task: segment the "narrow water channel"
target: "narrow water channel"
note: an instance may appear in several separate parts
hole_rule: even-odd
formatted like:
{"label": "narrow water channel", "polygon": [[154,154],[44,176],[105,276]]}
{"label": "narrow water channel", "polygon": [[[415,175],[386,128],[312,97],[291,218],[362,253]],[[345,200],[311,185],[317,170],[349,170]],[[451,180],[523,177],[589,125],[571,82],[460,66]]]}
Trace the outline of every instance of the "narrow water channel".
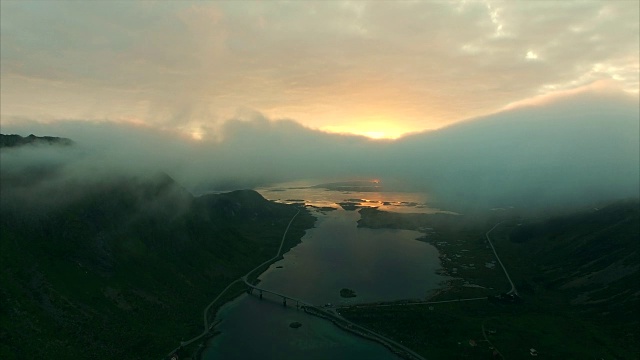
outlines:
{"label": "narrow water channel", "polygon": [[[421,234],[416,231],[357,228],[357,221],[360,216],[358,212],[339,210],[325,212],[315,211],[318,218],[315,228],[308,230],[301,243],[286,254],[282,260],[274,264],[259,277],[261,287],[285,294],[318,305],[330,303],[334,306],[351,303],[423,298],[439,287],[446,278],[435,273],[440,266],[437,250],[431,245],[416,240]],[[217,316],[221,323],[215,328],[221,333],[213,338],[204,353],[204,359],[326,359],[330,358],[377,359],[399,359],[380,344],[342,330],[328,321],[309,315],[293,306],[283,307],[280,299],[271,296],[261,300],[255,296],[244,295],[222,307]],[[357,296],[352,298],[342,298],[339,291],[343,288],[354,290]],[[289,327],[294,321],[303,325],[298,328]]]}

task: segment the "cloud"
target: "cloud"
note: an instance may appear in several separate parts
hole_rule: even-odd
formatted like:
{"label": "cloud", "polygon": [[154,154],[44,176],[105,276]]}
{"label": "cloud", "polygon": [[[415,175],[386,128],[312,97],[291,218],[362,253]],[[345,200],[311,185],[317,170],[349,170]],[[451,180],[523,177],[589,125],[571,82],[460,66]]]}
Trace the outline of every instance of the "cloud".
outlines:
{"label": "cloud", "polygon": [[169,130],[159,131],[152,127],[123,123],[78,121],[26,124],[3,128],[3,132],[33,133],[69,137],[77,143],[75,147],[50,153],[46,148],[0,152],[2,174],[37,163],[59,165],[64,178],[79,182],[107,178],[121,174],[135,176],[164,171],[195,194],[213,190],[247,188],[294,180],[332,180],[380,178],[388,184],[401,183],[410,189],[427,192],[433,198],[452,208],[508,206],[512,205],[535,208],[584,204],[593,201],[638,196],[639,175],[638,102],[636,98],[604,88],[520,105],[492,115],[467,121],[436,131],[416,134],[393,141],[375,141],[364,137],[326,133],[311,129],[291,120],[271,120],[258,113],[245,113],[242,118],[229,119],[220,129],[219,140],[194,141]]}
{"label": "cloud", "polygon": [[[293,118],[310,128],[396,134],[437,128],[471,117],[492,113],[508,104],[537,95],[584,86],[596,81],[610,79],[627,91],[638,93],[639,18],[637,1],[558,2],[500,2],[488,1],[454,2],[180,2],[2,2],[1,89],[3,121],[14,116],[51,120],[62,119],[119,120],[135,119],[155,127],[186,132],[215,132],[225,119],[233,118],[239,108],[251,108],[270,118]],[[536,54],[535,62],[527,58],[527,54]]]}

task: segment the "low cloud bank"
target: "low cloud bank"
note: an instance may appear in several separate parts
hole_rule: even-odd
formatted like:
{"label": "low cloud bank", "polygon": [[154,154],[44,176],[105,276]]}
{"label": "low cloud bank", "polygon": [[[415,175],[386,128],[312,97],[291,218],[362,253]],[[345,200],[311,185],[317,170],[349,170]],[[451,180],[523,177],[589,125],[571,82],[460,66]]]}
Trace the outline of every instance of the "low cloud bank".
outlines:
{"label": "low cloud bank", "polygon": [[[394,141],[375,141],[363,137],[329,134],[308,129],[293,121],[272,121],[257,114],[247,120],[229,120],[221,129],[220,141],[191,141],[175,134],[144,127],[106,122],[65,121],[46,124],[24,122],[20,125],[2,129],[3,133],[35,134],[68,137],[77,143],[71,147],[25,147],[17,149],[3,149],[0,153],[0,163],[3,179],[20,171],[46,166],[56,169],[55,178],[70,181],[95,181],[120,174],[133,175],[164,171],[195,194],[211,190],[246,188],[278,182],[305,179],[350,179],[379,178],[388,183],[403,184],[406,189],[426,191],[443,203],[464,207],[526,206],[542,208],[583,204],[595,201],[638,196],[639,176],[639,129],[638,99],[618,94],[583,93],[539,106],[520,107],[432,132],[417,134]],[[46,191],[55,192],[56,186],[48,186]]]}

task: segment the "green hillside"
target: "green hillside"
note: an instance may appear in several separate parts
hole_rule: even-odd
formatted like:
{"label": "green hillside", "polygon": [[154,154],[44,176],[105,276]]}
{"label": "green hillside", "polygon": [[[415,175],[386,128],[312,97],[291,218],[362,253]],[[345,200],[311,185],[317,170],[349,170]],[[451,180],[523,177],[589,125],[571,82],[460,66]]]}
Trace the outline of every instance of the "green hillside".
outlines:
{"label": "green hillside", "polygon": [[[140,359],[159,358],[178,345],[181,339],[188,339],[202,332],[202,310],[226,285],[276,253],[286,226],[299,207],[269,202],[253,191],[245,190],[223,194],[194,197],[164,174],[143,178],[114,176],[85,183],[63,182],[61,186],[51,187],[45,198],[34,198],[35,194],[42,194],[46,187],[40,181],[26,181],[19,187],[14,176],[2,184],[0,228],[0,356],[4,359],[32,358],[39,359]],[[287,248],[295,244],[315,220],[303,210],[289,229]],[[41,186],[37,192],[29,187]]]}
{"label": "green hillside", "polygon": [[[431,297],[429,301],[454,300],[446,303],[383,306],[369,305],[342,309],[341,313],[354,322],[364,325],[403,343],[428,358],[439,359],[483,359],[494,358],[517,359],[531,357],[530,349],[535,348],[540,359],[638,359],[640,352],[640,316],[640,220],[638,200],[614,203],[602,208],[543,219],[522,219],[509,213],[489,215],[484,220],[443,215],[407,214],[394,214],[373,210],[361,210],[362,218],[359,226],[407,228],[425,232],[425,239],[440,250],[444,273],[453,276],[444,290]],[[484,234],[497,223],[501,223],[490,235],[496,250],[514,282],[520,297],[518,302],[499,295],[510,288],[503,271],[495,265],[495,258]],[[458,303],[457,299],[475,298],[488,298]],[[465,287],[467,282],[477,287]]]}
{"label": "green hillside", "polygon": [[638,310],[640,306],[640,212],[638,201],[627,201],[569,216],[557,217],[545,221],[516,225],[508,235],[511,246],[504,246],[505,264],[518,274],[517,286],[524,297],[533,297],[566,309],[581,319],[605,329],[617,344],[640,351],[640,319]]}

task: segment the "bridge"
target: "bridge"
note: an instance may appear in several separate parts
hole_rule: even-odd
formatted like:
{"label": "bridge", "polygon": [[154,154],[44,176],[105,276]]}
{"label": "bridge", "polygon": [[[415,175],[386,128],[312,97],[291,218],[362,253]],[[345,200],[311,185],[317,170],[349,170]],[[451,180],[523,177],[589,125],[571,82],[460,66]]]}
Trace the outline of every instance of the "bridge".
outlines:
{"label": "bridge", "polygon": [[313,305],[296,298],[270,290],[263,289],[249,282],[249,279],[253,273],[262,272],[264,266],[269,265],[280,259],[282,255],[282,250],[287,233],[293,221],[300,212],[299,210],[290,221],[283,235],[279,249],[275,256],[259,265],[242,277],[241,279],[247,287],[247,293],[252,294],[254,290],[258,292],[260,299],[262,299],[264,293],[271,294],[281,298],[284,306],[286,306],[288,300],[295,302],[297,307],[304,306],[313,306]]}
{"label": "bridge", "polygon": [[203,311],[204,329],[201,334],[187,341],[181,341],[180,346],[170,352],[166,358],[174,358],[176,354],[179,350],[208,335],[214,325],[209,323],[208,316],[210,310],[215,303],[235,284],[242,281],[247,287],[247,291],[250,295],[255,291],[262,300],[263,294],[270,294],[282,299],[283,306],[287,306],[287,301],[295,302],[297,308],[302,308],[306,312],[312,315],[327,319],[344,330],[351,332],[364,338],[378,342],[396,354],[402,357],[414,360],[425,360],[424,358],[412,350],[397,342],[375,332],[351,322],[343,317],[338,313],[332,310],[313,305],[302,300],[274,291],[261,288],[249,282],[251,275],[261,270],[263,266],[270,265],[281,257],[282,250],[287,233],[292,223],[300,211],[298,211],[291,219],[284,232],[279,249],[275,256],[259,265],[242,277],[237,279],[228,285]]}
{"label": "bridge", "polygon": [[296,308],[301,308],[307,313],[330,321],[342,329],[355,334],[361,337],[380,343],[394,353],[408,359],[415,360],[425,360],[424,358],[412,350],[401,344],[364,327],[358,325],[346,319],[332,309],[327,309],[317,306],[296,298],[270,290],[264,289],[252,284],[244,276],[243,281],[247,287],[247,293],[252,294],[255,290],[261,300],[264,294],[270,294],[282,299],[283,306],[287,306],[287,301],[296,302]]}
{"label": "bridge", "polygon": [[291,303],[296,302],[296,308],[305,307],[313,307],[313,305],[302,300],[283,294],[279,293],[275,291],[264,289],[252,284],[244,277],[243,279],[245,284],[247,287],[247,293],[252,294],[254,290],[257,292],[260,299],[262,299],[264,293],[271,294],[282,299],[283,306],[287,306],[287,301],[288,299]]}
{"label": "bridge", "polygon": [[[219,293],[217,297],[212,300],[203,311],[203,315],[204,329],[202,333],[189,340],[184,341],[180,341],[180,345],[171,351],[171,352],[162,359],[173,359],[179,350],[207,336],[212,329],[214,325],[213,323],[209,323],[209,316],[210,310],[227,292],[230,289],[236,284],[240,282],[245,282],[245,284],[251,288],[257,288],[257,287],[249,283],[247,279],[255,272],[259,271],[264,265],[269,265],[280,258],[287,233],[291,225],[300,212],[300,209],[292,217],[287,226],[282,237],[279,249],[275,256],[259,265],[242,277],[237,279],[231,283]],[[293,300],[293,298],[278,294],[276,294],[283,297],[283,304],[286,304],[287,299]],[[262,288],[258,290],[265,292]],[[309,305],[305,303],[305,307]]]}

